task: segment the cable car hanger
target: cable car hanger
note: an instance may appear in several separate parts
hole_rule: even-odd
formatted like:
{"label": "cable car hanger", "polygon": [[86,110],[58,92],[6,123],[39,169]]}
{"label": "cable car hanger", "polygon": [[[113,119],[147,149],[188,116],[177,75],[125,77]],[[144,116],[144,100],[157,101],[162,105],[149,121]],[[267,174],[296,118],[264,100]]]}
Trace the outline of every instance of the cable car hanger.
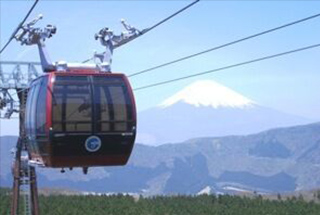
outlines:
{"label": "cable car hanger", "polygon": [[[157,27],[171,19],[181,13],[194,5],[199,2],[200,2],[200,0],[196,0],[191,3],[187,5],[181,9],[177,11],[171,15],[162,20],[158,22],[152,26],[148,28],[143,29],[145,30],[139,31],[137,32],[138,34],[134,36],[127,40],[117,44],[120,44],[113,47],[116,48],[120,46],[141,36],[156,28]],[[94,59],[94,57],[83,61],[82,63],[86,63]],[[122,19],[121,21],[122,23],[128,31],[126,25],[128,26]],[[100,54],[103,55],[104,53]]]}
{"label": "cable car hanger", "polygon": [[0,51],[0,55],[3,52],[14,38],[21,27],[29,16],[39,1],[40,0],[35,0],[34,4],[32,6],[29,10],[28,12],[24,18],[19,24],[16,29],[15,29],[11,35],[11,36],[7,42]]}
{"label": "cable car hanger", "polygon": [[[65,160],[59,163],[55,160],[56,155],[49,152],[50,158],[45,163],[36,157],[42,158],[42,153],[35,151],[31,157],[35,164],[40,164],[51,167],[67,167],[82,166],[86,169],[88,166],[121,165],[125,164],[130,156],[136,133],[136,117],[135,103],[131,87],[125,75],[120,73],[115,74],[111,74],[111,66],[113,50],[127,43],[137,37],[141,32],[127,23],[123,19],[121,22],[125,29],[120,35],[116,35],[107,27],[103,28],[95,35],[95,39],[100,41],[102,45],[106,47],[106,51],[102,54],[94,54],[95,64],[67,63],[63,61],[55,63],[52,62],[46,49],[45,40],[52,37],[58,30],[54,25],[48,25],[43,28],[35,27],[36,23],[44,17],[41,14],[32,21],[22,26],[18,29],[19,33],[13,37],[17,40],[21,42],[21,45],[37,45],[39,52],[41,64],[44,73],[48,73],[30,83],[27,103],[26,108],[26,121],[25,125],[28,138],[31,138],[29,142],[33,142],[39,146],[38,140],[32,140],[35,126],[26,126],[37,120],[29,120],[37,115],[27,114],[28,110],[32,111],[32,104],[41,104],[38,101],[38,94],[33,92],[41,93],[48,99],[43,99],[48,103],[44,104],[47,108],[44,114],[47,128],[46,132],[51,133],[58,129],[53,129],[54,122],[49,119],[56,115],[52,111],[52,104],[61,87],[69,80],[71,88],[69,94],[66,88],[63,92],[63,98],[68,98],[74,102],[70,107],[63,106],[65,112],[71,108],[71,106],[80,105],[79,108],[72,108],[80,113],[85,106],[84,110],[88,109],[84,104],[89,103],[89,108],[93,107],[90,116],[92,119],[97,118],[98,108],[96,103],[101,104],[100,100],[104,100],[108,105],[108,109],[107,113],[114,119],[110,119],[110,131],[106,131],[105,134],[98,134],[98,130],[92,125],[91,136],[83,136],[83,138],[94,138],[104,141],[122,143],[118,146],[123,148],[126,141],[126,149],[122,155],[112,155],[120,158],[110,158],[106,151],[106,145],[99,151],[103,157],[97,160],[89,158],[85,161],[75,162],[71,160]],[[122,110],[126,110],[126,118],[125,123],[128,123],[128,130],[119,131],[113,128],[117,126],[120,114],[113,110],[111,110],[116,108]],[[81,81],[88,86],[89,91],[85,92],[79,88],[75,81],[85,78],[86,82]],[[88,102],[82,104],[79,100],[79,95],[85,99],[89,98]],[[121,136],[107,141],[106,136]],[[73,88],[78,89],[78,98],[75,97]],[[48,138],[48,145],[52,146],[52,142],[56,140]],[[125,103],[115,100],[116,96],[122,98]],[[62,116],[66,122],[70,122],[69,117]],[[111,144],[114,150],[122,151]],[[48,82],[48,77],[55,82]],[[80,145],[80,141],[73,141]],[[73,73],[69,73],[61,74],[69,71]],[[60,115],[65,114],[60,111]],[[67,132],[65,129],[63,135]],[[104,89],[101,90],[102,84]],[[100,136],[92,136],[95,134]],[[68,114],[74,114],[74,112]]]}
{"label": "cable car hanger", "polygon": [[46,73],[30,82],[25,109],[24,132],[29,155],[29,163],[33,165],[56,168],[66,168],[81,167],[86,175],[88,167],[99,166],[110,166],[125,165],[130,157],[136,136],[136,112],[134,96],[129,82],[123,73],[111,73],[112,54],[114,49],[123,45],[138,36],[141,32],[127,23],[123,19],[121,22],[126,30],[119,35],[115,35],[109,28],[103,28],[95,35],[95,39],[100,41],[106,48],[105,54],[94,54],[95,64],[73,63],[67,63],[63,61],[53,63],[48,55],[44,40],[52,37],[58,29],[53,25],[48,25],[43,28],[38,28],[34,25],[44,17],[40,15],[19,29],[19,34],[15,36],[16,41],[21,41],[21,45],[38,45],[42,69]]}
{"label": "cable car hanger", "polygon": [[[8,43],[10,43],[13,38],[21,42],[22,45],[37,45],[39,50],[41,64],[44,72],[57,71],[62,71],[70,69],[96,69],[102,72],[111,72],[111,67],[113,50],[139,37],[152,30],[171,19],[182,12],[191,7],[201,0],[196,0],[164,19],[150,27],[140,31],[126,23],[122,18],[121,22],[126,30],[119,35],[114,35],[112,31],[108,27],[103,28],[97,33],[95,35],[95,40],[100,39],[101,44],[106,47],[106,51],[101,54],[95,53],[93,57],[89,59],[82,62],[82,64],[76,63],[70,63],[62,62],[52,63],[45,47],[45,39],[53,36],[56,32],[56,27],[52,25],[48,25],[42,29],[38,28],[34,28],[34,26],[39,20],[43,18],[41,14],[36,18],[28,24],[24,25],[23,24],[37,3],[39,1],[37,0],[27,15],[14,32],[10,39]],[[84,64],[93,59],[95,62],[95,64]],[[23,31],[19,34],[16,34],[21,30]],[[2,52],[8,44],[0,51]]]}
{"label": "cable car hanger", "polygon": [[106,47],[106,51],[102,54],[94,53],[94,58],[96,65],[99,65],[104,71],[109,72],[111,71],[111,67],[113,51],[114,49],[119,47],[129,42],[138,37],[146,31],[146,29],[142,31],[140,31],[137,29],[128,24],[124,19],[121,19],[121,23],[126,30],[119,35],[114,35],[113,31],[108,28],[109,27],[102,28],[99,32],[95,34],[95,39],[98,40],[99,38],[101,45],[102,45]]}
{"label": "cable car hanger", "polygon": [[111,67],[113,50],[125,44],[142,34],[147,30],[140,31],[127,23],[122,18],[121,22],[124,27],[126,31],[123,32],[119,35],[115,35],[112,30],[106,27],[101,29],[98,33],[95,34],[95,39],[98,40],[99,39],[102,45],[106,47],[106,51],[101,54],[94,53],[95,64],[75,63],[67,63],[63,61],[52,63],[47,51],[45,44],[45,40],[52,37],[56,33],[57,29],[54,25],[48,25],[43,29],[33,27],[37,22],[43,18],[43,16],[41,13],[38,17],[33,20],[20,28],[22,31],[14,37],[16,40],[21,42],[21,45],[37,45],[39,50],[40,59],[43,71],[45,72],[58,71],[67,71],[70,69],[95,69],[100,72],[111,72]]}

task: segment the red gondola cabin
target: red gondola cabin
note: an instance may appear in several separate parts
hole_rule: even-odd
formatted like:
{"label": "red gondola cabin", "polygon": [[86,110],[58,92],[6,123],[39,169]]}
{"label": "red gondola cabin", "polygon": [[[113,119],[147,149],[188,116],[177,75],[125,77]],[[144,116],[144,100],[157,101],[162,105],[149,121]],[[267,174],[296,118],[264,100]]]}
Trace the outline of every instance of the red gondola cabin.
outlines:
{"label": "red gondola cabin", "polygon": [[133,94],[129,82],[124,74],[110,73],[98,73],[94,71],[79,72],[75,71],[67,72],[51,72],[40,77],[33,81],[30,87],[26,106],[25,125],[28,142],[28,147],[32,161],[47,167],[84,167],[97,166],[124,165],[127,163],[133,147],[136,134],[136,112]]}

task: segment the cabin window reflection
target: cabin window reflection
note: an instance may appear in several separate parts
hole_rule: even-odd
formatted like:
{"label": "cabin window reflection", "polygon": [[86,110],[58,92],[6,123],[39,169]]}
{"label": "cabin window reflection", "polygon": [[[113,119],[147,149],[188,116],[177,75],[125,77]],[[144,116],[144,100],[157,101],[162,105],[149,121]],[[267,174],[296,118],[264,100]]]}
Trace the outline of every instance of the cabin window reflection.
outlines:
{"label": "cabin window reflection", "polygon": [[31,111],[32,97],[33,95],[34,87],[31,87],[28,93],[27,101],[26,106],[26,111],[27,111],[25,115],[25,127],[27,135],[30,135],[31,131],[30,128],[31,130],[31,124],[30,126],[31,119],[30,121]]}
{"label": "cabin window reflection", "polygon": [[71,80],[70,77],[57,77],[54,87],[53,94],[53,130],[60,132],[91,132],[92,128],[92,112],[91,101],[92,103],[90,85],[87,77],[72,77]]}
{"label": "cabin window reflection", "polygon": [[132,105],[131,102],[126,85],[124,85],[122,78],[108,77],[94,77],[95,101],[95,110],[97,126],[97,132],[125,132],[130,128],[129,124],[131,124],[132,116],[131,109]]}
{"label": "cabin window reflection", "polygon": [[120,86],[114,86],[109,88],[111,96],[114,106],[115,111],[114,112],[114,117],[115,123],[114,130],[117,131],[126,131],[127,129],[127,110],[125,97],[125,93],[122,87]]}
{"label": "cabin window reflection", "polygon": [[54,90],[56,92],[52,93],[52,118],[53,130],[57,132],[62,132],[63,115],[62,114],[62,96],[63,86],[61,86],[55,85]]}
{"label": "cabin window reflection", "polygon": [[37,110],[36,119],[37,117],[36,122],[37,135],[43,135],[45,134],[46,118],[46,98],[47,86],[48,78],[46,75],[46,77],[42,79],[39,91],[40,90],[37,102],[37,107],[36,112]]}
{"label": "cabin window reflection", "polygon": [[111,125],[110,121],[113,117],[113,114],[110,114],[113,112],[113,108],[111,104],[108,101],[108,97],[110,97],[107,87],[106,87],[99,86],[95,88],[96,114],[98,118],[97,121],[97,128],[98,132],[106,131],[110,131],[111,129]]}
{"label": "cabin window reflection", "polygon": [[36,135],[36,119],[37,114],[36,109],[36,103],[40,88],[40,84],[39,81],[40,80],[36,81],[35,87],[32,88],[35,90],[32,90],[32,102],[30,106],[30,127],[32,139],[34,139]]}
{"label": "cabin window reflection", "polygon": [[39,79],[32,83],[30,90],[28,94],[27,102],[26,125],[26,131],[28,138],[28,146],[32,152],[39,153],[38,149],[36,145],[36,116],[37,118],[36,107],[37,99],[39,91],[40,85]]}

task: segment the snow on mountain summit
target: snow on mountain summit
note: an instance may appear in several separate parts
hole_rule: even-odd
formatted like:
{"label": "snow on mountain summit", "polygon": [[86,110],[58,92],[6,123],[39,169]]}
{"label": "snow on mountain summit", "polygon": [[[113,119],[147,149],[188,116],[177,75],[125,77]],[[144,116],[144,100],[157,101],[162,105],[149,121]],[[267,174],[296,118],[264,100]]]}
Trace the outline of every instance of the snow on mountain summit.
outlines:
{"label": "snow on mountain summit", "polygon": [[177,103],[181,102],[189,104],[198,107],[204,106],[205,107],[209,107],[218,108],[223,107],[238,108],[242,108],[251,107],[256,103],[251,100],[232,90],[214,81],[208,80],[200,80],[202,81],[197,81],[186,87],[177,93],[170,97],[160,104],[160,107],[165,108]]}

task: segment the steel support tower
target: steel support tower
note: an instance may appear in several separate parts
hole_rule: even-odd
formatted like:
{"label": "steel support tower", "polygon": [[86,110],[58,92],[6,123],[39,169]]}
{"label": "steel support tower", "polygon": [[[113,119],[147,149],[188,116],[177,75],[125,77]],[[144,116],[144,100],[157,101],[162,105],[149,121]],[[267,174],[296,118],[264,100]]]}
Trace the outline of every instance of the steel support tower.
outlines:
{"label": "steel support tower", "polygon": [[[9,120],[14,114],[18,114],[19,122],[19,135],[14,152],[14,160],[12,168],[13,180],[11,215],[23,214],[32,215],[38,215],[39,213],[38,196],[36,174],[35,167],[28,164],[29,157],[24,127],[25,113],[25,106],[27,98],[28,88],[29,83],[35,78],[39,76],[39,74],[36,67],[41,64],[33,62],[0,62],[0,116],[3,120]],[[24,202],[24,207],[19,206],[21,202]]]}

